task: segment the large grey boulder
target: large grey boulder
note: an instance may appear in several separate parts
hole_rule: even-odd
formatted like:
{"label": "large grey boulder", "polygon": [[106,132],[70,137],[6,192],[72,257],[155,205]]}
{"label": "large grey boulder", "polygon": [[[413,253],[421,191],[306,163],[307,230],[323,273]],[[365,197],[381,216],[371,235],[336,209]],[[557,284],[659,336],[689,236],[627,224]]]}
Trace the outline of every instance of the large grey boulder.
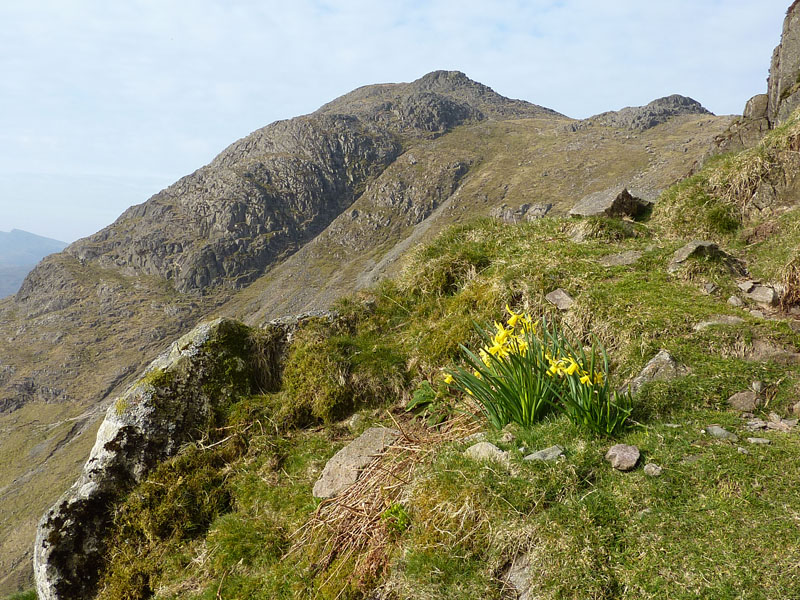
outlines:
{"label": "large grey boulder", "polygon": [[176,454],[183,444],[213,423],[215,406],[229,400],[231,393],[244,393],[256,385],[246,327],[232,319],[218,319],[200,325],[177,341],[164,353],[152,362],[141,377],[110,405],[97,434],[96,442],[78,480],[42,518],[38,526],[34,552],[34,572],[39,600],[80,600],[93,597],[106,550],[104,539],[114,503],[162,461]]}
{"label": "large grey boulder", "polygon": [[585,196],[569,211],[570,215],[578,217],[589,217],[594,216],[615,217],[619,218],[624,217],[636,218],[643,215],[651,207],[652,203],[632,195],[626,187],[614,187]]}
{"label": "large grey boulder", "polygon": [[800,2],[794,1],[788,10],[784,21],[780,44],[775,49],[773,53],[768,80],[768,102],[767,115],[772,128],[785,121],[794,109],[800,106],[800,84],[798,80],[800,75]]}
{"label": "large grey boulder", "polygon": [[363,469],[371,463],[375,457],[381,454],[400,436],[400,432],[394,429],[374,427],[367,429],[364,433],[334,455],[325,466],[321,475],[313,487],[313,496],[323,499],[333,498],[341,493],[357,481]]}

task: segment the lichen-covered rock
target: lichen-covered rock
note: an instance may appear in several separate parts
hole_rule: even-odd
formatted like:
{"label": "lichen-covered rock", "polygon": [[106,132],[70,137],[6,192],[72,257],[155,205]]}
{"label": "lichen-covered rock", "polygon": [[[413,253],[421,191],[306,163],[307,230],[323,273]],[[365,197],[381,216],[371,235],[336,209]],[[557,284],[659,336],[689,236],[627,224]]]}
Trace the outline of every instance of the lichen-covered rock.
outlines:
{"label": "lichen-covered rock", "polygon": [[[97,434],[96,442],[78,480],[42,518],[38,527],[34,551],[34,570],[39,600],[79,600],[93,596],[105,550],[103,539],[113,502],[142,479],[160,462],[177,453],[182,444],[213,423],[215,409],[237,393],[246,393],[255,385],[262,386],[250,361],[254,355],[247,327],[233,320],[218,319],[200,325],[171,345],[170,349],[153,361],[141,378],[111,404]],[[274,340],[275,345],[283,344],[279,331]]]}
{"label": "lichen-covered rock", "polygon": [[320,477],[314,485],[313,494],[316,498],[327,499],[337,496],[357,481],[363,469],[371,463],[374,458],[384,452],[401,434],[395,429],[373,427],[368,429],[357,438],[334,455],[326,464]]}
{"label": "lichen-covered rock", "polygon": [[652,203],[634,196],[624,187],[615,187],[588,195],[579,201],[568,213],[573,216],[584,217],[596,216],[615,217],[627,217],[636,218],[642,215],[651,207]]}

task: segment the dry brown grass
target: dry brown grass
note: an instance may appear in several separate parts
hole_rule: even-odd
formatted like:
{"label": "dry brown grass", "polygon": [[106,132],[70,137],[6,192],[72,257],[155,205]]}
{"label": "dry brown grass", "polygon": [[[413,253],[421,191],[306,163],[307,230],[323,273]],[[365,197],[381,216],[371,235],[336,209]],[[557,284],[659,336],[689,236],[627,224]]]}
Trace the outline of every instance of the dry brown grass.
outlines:
{"label": "dry brown grass", "polygon": [[[392,549],[392,533],[382,517],[386,510],[401,499],[412,479],[415,469],[426,461],[437,447],[444,443],[460,439],[478,430],[477,422],[469,416],[460,416],[449,421],[437,431],[412,422],[395,423],[403,435],[382,454],[375,457],[362,473],[357,482],[340,495],[322,502],[307,523],[295,533],[293,545],[287,554],[287,558],[296,553],[307,553],[313,548],[317,557],[312,569],[323,574],[321,588],[336,580],[343,581],[342,594],[348,583],[365,588],[385,571]],[[342,572],[345,567],[350,573]]]}

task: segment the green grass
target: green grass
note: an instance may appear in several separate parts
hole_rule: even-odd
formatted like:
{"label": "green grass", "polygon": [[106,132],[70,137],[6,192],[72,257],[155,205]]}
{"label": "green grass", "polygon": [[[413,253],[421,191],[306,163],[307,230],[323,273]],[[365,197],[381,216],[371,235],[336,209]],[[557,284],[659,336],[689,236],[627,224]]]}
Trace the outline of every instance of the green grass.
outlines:
{"label": "green grass", "polygon": [[35,590],[28,590],[28,591],[16,593],[4,597],[3,600],[37,600],[37,594]]}

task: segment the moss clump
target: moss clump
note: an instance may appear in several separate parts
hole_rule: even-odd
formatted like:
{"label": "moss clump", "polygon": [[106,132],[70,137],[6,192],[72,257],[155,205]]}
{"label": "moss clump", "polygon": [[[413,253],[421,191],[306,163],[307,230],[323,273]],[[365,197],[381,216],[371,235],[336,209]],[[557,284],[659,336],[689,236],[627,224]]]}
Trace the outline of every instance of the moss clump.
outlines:
{"label": "moss clump", "polygon": [[320,319],[312,319],[303,324],[295,335],[287,355],[283,378],[285,394],[274,418],[285,427],[303,426],[316,422],[330,423],[344,416],[360,405],[374,405],[389,402],[401,394],[406,380],[405,361],[397,347],[368,331],[359,331],[356,326],[345,322],[330,323]]}
{"label": "moss clump", "polygon": [[163,566],[159,558],[166,550],[179,548],[181,544],[205,534],[211,522],[220,514],[230,509],[231,495],[226,485],[227,477],[225,467],[235,455],[232,445],[225,445],[213,450],[204,450],[196,446],[188,446],[182,453],[161,465],[116,508],[109,542],[110,554],[100,586],[101,592],[98,597],[102,600],[129,600],[149,598],[154,590],[154,583]]}

